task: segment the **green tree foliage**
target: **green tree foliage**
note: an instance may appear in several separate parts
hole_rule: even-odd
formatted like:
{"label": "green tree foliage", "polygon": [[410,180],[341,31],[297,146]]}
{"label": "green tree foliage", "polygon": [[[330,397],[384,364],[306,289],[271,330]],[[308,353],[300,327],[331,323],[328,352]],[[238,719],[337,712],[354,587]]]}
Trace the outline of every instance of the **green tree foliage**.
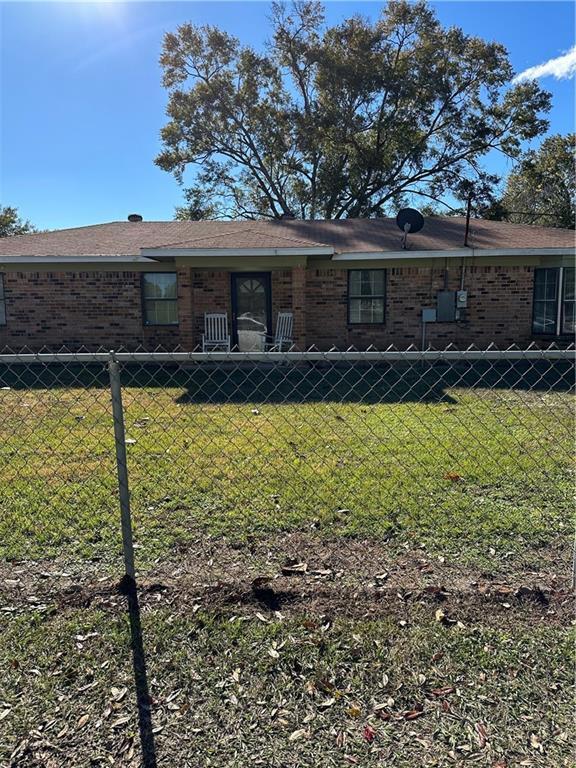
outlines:
{"label": "green tree foliage", "polygon": [[0,237],[4,237],[36,232],[37,230],[30,222],[21,218],[18,213],[18,209],[14,207],[0,205]]}
{"label": "green tree foliage", "polygon": [[379,217],[415,195],[438,201],[465,180],[486,182],[481,160],[490,150],[499,150],[514,158],[520,154],[522,142],[543,133],[548,124],[541,116],[550,108],[550,96],[533,81],[509,87],[513,72],[504,46],[464,34],[460,28],[443,28],[427,4],[393,0],[385,5],[376,23],[357,15],[332,28],[325,25],[322,5],[314,0],[300,0],[289,8],[277,3],[272,8],[272,38],[264,53],[258,53],[218,27],[184,24],[165,36],[161,62],[164,84],[169,93],[168,122],[162,130],[163,149],[155,163],[181,181],[188,165],[197,172],[180,215],[198,218],[215,215],[246,218],[277,217],[291,213],[303,218]]}
{"label": "green tree foliage", "polygon": [[556,227],[575,228],[576,180],[575,157],[576,134],[564,135],[555,135],[545,139],[538,150],[527,153],[508,177],[502,199],[494,203],[486,212],[487,217],[514,222]]}

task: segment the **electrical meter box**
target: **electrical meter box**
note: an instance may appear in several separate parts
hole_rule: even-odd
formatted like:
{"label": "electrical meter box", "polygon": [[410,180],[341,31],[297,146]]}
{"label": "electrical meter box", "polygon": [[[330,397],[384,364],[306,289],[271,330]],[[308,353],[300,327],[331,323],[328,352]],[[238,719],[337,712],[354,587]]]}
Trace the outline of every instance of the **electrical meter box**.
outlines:
{"label": "electrical meter box", "polygon": [[437,322],[449,322],[457,320],[457,291],[439,291],[437,295]]}
{"label": "electrical meter box", "polygon": [[457,308],[459,309],[463,308],[467,308],[468,302],[468,294],[466,290],[459,290],[456,294],[456,300]]}

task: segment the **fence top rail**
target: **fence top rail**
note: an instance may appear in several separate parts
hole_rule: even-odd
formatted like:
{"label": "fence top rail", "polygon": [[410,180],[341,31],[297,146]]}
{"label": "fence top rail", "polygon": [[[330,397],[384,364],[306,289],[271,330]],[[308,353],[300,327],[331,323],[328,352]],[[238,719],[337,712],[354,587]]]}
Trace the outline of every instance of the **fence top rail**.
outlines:
{"label": "fence top rail", "polygon": [[150,363],[255,362],[346,362],[445,361],[550,360],[576,360],[576,351],[573,347],[566,349],[512,349],[460,350],[352,351],[348,351],[228,352],[103,352],[14,353],[0,354],[0,364],[67,363],[107,363],[111,360],[127,363]]}

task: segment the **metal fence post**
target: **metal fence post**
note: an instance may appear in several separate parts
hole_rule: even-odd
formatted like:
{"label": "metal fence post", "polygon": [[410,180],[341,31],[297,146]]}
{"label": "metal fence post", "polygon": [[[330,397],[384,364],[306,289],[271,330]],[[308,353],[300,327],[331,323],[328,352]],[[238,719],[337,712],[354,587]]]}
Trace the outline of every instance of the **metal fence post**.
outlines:
{"label": "metal fence post", "polygon": [[129,492],[126,448],[121,385],[119,366],[114,351],[110,351],[108,364],[113,416],[118,483],[121,519],[121,523],[125,572],[128,577],[133,580],[135,576],[134,555]]}

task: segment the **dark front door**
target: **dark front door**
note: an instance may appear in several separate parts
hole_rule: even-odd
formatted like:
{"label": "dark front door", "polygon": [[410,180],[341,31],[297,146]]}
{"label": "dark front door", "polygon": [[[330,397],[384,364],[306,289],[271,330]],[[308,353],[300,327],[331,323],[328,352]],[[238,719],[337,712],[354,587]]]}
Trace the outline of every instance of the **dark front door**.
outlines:
{"label": "dark front door", "polygon": [[233,342],[240,351],[260,351],[264,349],[266,335],[271,333],[271,306],[270,273],[232,273],[232,302]]}

